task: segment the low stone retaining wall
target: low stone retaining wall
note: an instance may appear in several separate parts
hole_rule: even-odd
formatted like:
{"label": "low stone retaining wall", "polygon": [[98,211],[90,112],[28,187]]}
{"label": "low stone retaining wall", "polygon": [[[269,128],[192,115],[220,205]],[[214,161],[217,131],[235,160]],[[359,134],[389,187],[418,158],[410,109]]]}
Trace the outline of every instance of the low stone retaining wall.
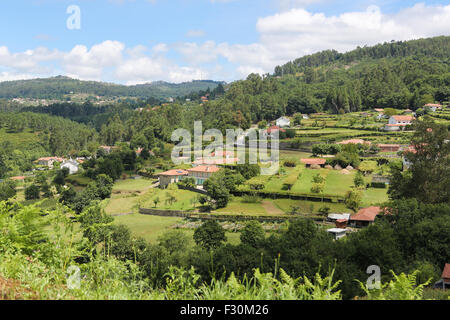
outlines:
{"label": "low stone retaining wall", "polygon": [[236,214],[231,215],[227,214],[219,214],[197,213],[188,212],[184,211],[172,210],[161,210],[157,209],[139,208],[139,214],[160,216],[167,217],[178,217],[194,219],[208,220],[210,219],[228,221],[242,221],[257,220],[261,222],[282,222],[290,219],[294,219],[296,216],[255,216]]}

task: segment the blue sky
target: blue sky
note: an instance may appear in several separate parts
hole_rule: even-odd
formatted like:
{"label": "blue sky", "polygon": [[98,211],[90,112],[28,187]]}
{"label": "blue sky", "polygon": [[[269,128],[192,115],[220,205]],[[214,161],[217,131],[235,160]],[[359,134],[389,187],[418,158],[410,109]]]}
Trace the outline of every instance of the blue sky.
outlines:
{"label": "blue sky", "polygon": [[[188,81],[192,79],[209,79],[230,81],[243,78],[252,72],[264,73],[273,71],[275,66],[304,55],[326,49],[350,50],[358,45],[370,45],[385,41],[410,39],[449,34],[450,26],[450,1],[372,0],[351,1],[337,0],[70,0],[3,0],[0,5],[0,81],[26,78],[43,77],[63,74],[77,78],[107,81],[130,84],[161,80],[175,82]],[[70,5],[77,5],[81,12],[81,29],[69,30],[65,24],[70,15],[65,12]]]}

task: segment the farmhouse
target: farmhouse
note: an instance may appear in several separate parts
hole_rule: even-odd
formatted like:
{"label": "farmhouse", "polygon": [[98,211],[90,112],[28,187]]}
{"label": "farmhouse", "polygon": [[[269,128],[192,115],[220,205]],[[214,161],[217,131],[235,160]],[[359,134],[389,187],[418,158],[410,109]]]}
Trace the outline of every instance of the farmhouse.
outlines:
{"label": "farmhouse", "polygon": [[185,170],[177,169],[173,169],[159,174],[159,179],[160,187],[162,188],[166,188],[169,184],[176,183],[180,181],[185,177],[188,176],[189,172]]}
{"label": "farmhouse", "polygon": [[429,108],[432,112],[436,112],[438,109],[442,109],[442,105],[438,104],[433,104],[429,103],[429,104],[424,105],[424,108]]}
{"label": "farmhouse", "polygon": [[402,156],[403,168],[404,170],[409,169],[412,163],[408,160],[407,154],[410,153],[415,153],[417,152],[414,146],[409,146],[407,147],[402,149],[403,153]]}
{"label": "farmhouse", "polygon": [[406,126],[411,125],[413,120],[415,120],[414,116],[408,115],[394,115],[389,118],[389,123],[385,125],[385,130],[388,131],[396,131],[403,130]]}
{"label": "farmhouse", "polygon": [[304,158],[306,159],[301,159],[301,162],[305,164],[307,168],[311,167],[311,165],[316,165],[321,166],[325,165],[326,161],[326,159],[314,158]]}
{"label": "farmhouse", "polygon": [[336,143],[339,144],[343,145],[350,144],[371,144],[371,142],[370,141],[366,141],[362,139],[348,139],[350,140],[346,140]]}
{"label": "farmhouse", "polygon": [[60,167],[61,169],[66,168],[69,170],[69,174],[75,174],[78,172],[79,168],[79,163],[76,161],[71,159],[63,162]]}
{"label": "farmhouse", "polygon": [[350,216],[350,214],[348,213],[339,214],[335,213],[328,214],[327,221],[334,222],[338,220],[349,220]]}
{"label": "farmhouse", "polygon": [[360,227],[364,227],[369,225],[373,223],[376,217],[380,212],[381,211],[380,207],[376,206],[372,206],[370,207],[364,208],[358,211],[355,215],[350,217],[350,224],[351,226]]}
{"label": "farmhouse", "polygon": [[331,233],[334,237],[335,240],[337,240],[345,236],[347,230],[342,228],[330,228],[332,229],[328,229],[327,232]]}
{"label": "farmhouse", "polygon": [[450,287],[450,263],[446,263],[443,270],[441,277],[441,279],[437,282],[435,283],[434,287],[436,288],[449,289]]}
{"label": "farmhouse", "polygon": [[64,160],[63,158],[57,157],[43,157],[38,159],[38,164],[40,165],[44,165],[50,168],[54,168],[53,167],[54,162],[63,162]]}
{"label": "farmhouse", "polygon": [[270,126],[263,134],[266,136],[271,136],[269,137],[274,138],[276,133],[282,132],[286,132],[286,130],[281,128],[278,126]]}
{"label": "farmhouse", "polygon": [[400,145],[398,144],[378,144],[376,145],[380,148],[380,152],[398,152],[400,148]]}
{"label": "farmhouse", "polygon": [[206,165],[201,165],[187,170],[189,175],[189,177],[193,177],[194,178],[197,185],[203,185],[204,181],[208,179],[212,174],[219,171],[221,169],[216,166]]}
{"label": "farmhouse", "polygon": [[374,110],[379,113],[384,113],[384,109],[382,108],[375,108]]}
{"label": "farmhouse", "polygon": [[289,127],[290,125],[290,119],[286,117],[281,117],[276,120],[276,125],[282,128],[285,127]]}
{"label": "farmhouse", "polygon": [[120,147],[114,146],[100,146],[99,149],[102,149],[106,154],[110,154],[113,151],[118,149]]}
{"label": "farmhouse", "polygon": [[23,181],[27,178],[24,176],[16,176],[9,178],[14,181]]}

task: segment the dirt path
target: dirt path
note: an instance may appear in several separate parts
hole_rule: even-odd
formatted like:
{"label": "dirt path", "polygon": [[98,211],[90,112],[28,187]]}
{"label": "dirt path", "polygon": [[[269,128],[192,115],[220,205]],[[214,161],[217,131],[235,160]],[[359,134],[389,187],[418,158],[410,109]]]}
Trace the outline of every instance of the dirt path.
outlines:
{"label": "dirt path", "polygon": [[261,203],[263,207],[267,212],[269,214],[284,214],[284,212],[277,207],[270,201],[268,201],[266,200]]}

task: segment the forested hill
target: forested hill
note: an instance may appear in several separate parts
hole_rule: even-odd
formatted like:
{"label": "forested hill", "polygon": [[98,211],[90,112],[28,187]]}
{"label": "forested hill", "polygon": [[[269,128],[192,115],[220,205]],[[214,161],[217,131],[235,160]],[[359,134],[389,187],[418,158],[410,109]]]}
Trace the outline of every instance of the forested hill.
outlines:
{"label": "forested hill", "polygon": [[343,54],[332,51],[323,52],[301,58],[277,68],[274,74],[261,76],[257,74],[250,74],[246,80],[236,81],[230,84],[223,96],[206,104],[204,108],[210,111],[212,126],[216,128],[226,128],[231,125],[245,128],[261,120],[271,121],[281,116],[299,113],[327,112],[339,114],[377,108],[391,108],[416,110],[428,103],[448,104],[450,100],[450,37],[438,37],[426,39],[382,44],[371,47],[362,48]]}
{"label": "forested hill", "polygon": [[351,64],[357,63],[363,61],[387,58],[409,57],[413,56],[420,57],[436,58],[436,59],[448,62],[450,49],[450,36],[441,36],[439,37],[407,41],[403,41],[380,44],[370,47],[357,47],[356,49],[346,53],[340,53],[335,50],[328,50],[302,57],[275,68],[275,75],[279,76],[287,74],[295,74],[304,72],[311,68],[327,66],[333,65],[342,67]]}
{"label": "forested hill", "polygon": [[139,85],[128,86],[109,83],[92,81],[83,81],[62,76],[57,77],[37,79],[0,82],[0,98],[4,98],[8,99],[21,97],[22,98],[49,99],[63,99],[65,95],[72,94],[87,94],[97,96],[103,96],[107,97],[118,96],[146,98],[151,97],[158,99],[188,95],[190,93],[208,89],[212,90],[218,86],[220,82],[208,80],[197,80],[176,84],[161,81]]}

